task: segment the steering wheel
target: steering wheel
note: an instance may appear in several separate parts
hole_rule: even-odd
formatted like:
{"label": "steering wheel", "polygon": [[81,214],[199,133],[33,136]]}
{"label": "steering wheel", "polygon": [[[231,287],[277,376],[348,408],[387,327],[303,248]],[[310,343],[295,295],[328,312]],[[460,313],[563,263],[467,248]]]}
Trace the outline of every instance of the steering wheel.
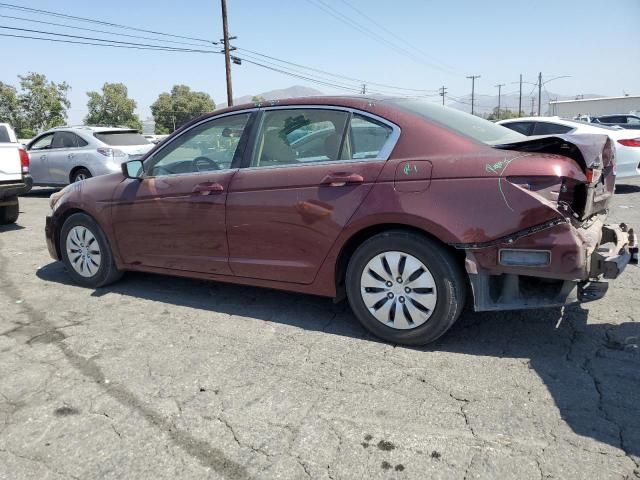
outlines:
{"label": "steering wheel", "polygon": [[220,166],[213,160],[207,157],[203,156],[199,156],[192,161],[192,166],[195,171],[200,171],[221,170]]}

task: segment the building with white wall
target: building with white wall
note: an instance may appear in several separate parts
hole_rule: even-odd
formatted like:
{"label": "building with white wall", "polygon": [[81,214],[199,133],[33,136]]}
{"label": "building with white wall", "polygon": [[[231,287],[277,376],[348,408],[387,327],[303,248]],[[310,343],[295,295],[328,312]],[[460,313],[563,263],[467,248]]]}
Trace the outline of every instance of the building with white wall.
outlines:
{"label": "building with white wall", "polygon": [[579,115],[600,116],[598,115],[618,114],[640,112],[640,96],[630,96],[608,97],[573,100],[549,101],[549,109],[550,115],[556,115],[561,117],[572,118]]}

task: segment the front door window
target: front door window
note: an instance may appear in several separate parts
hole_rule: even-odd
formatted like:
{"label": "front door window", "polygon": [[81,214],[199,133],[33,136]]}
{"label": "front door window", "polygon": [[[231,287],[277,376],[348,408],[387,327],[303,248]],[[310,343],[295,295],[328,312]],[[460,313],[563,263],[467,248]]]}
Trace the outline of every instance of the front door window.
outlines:
{"label": "front door window", "polygon": [[225,117],[202,124],[193,128],[173,141],[153,157],[151,165],[146,174],[153,177],[170,175],[198,173],[229,169],[238,150],[239,143],[249,118],[249,113]]}

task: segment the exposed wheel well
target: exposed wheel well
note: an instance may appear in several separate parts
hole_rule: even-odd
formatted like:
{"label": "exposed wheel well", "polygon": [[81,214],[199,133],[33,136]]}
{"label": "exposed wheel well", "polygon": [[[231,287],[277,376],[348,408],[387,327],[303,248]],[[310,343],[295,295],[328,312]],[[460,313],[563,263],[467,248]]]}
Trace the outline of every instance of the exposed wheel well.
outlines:
{"label": "exposed wheel well", "polygon": [[82,213],[86,215],[90,216],[88,213],[80,209],[70,209],[65,211],[57,224],[56,230],[54,233],[54,243],[56,250],[57,255],[59,259],[61,258],[60,235],[63,226],[67,219],[72,215],[78,213]]}
{"label": "exposed wheel well", "polygon": [[75,175],[79,170],[85,170],[91,173],[89,169],[83,166],[75,166],[71,171],[69,175],[69,183],[72,183]]}
{"label": "exposed wheel well", "polygon": [[337,298],[342,299],[345,295],[344,283],[347,267],[350,259],[353,254],[362,243],[373,236],[386,231],[397,230],[412,232],[416,234],[428,237],[438,242],[451,251],[463,269],[465,256],[463,251],[454,248],[442,242],[436,237],[418,228],[404,224],[378,224],[362,229],[352,236],[344,245],[338,257],[336,264],[335,275]]}

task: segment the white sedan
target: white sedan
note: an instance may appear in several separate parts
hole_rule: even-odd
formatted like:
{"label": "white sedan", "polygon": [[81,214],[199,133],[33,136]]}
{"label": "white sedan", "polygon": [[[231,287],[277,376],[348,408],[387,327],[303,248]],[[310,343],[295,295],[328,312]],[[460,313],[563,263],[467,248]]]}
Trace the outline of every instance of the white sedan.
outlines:
{"label": "white sedan", "polygon": [[636,130],[628,130],[585,122],[565,119],[558,117],[522,117],[495,122],[527,136],[563,134],[607,134],[615,145],[617,164],[617,178],[626,178],[640,176],[640,132]]}

